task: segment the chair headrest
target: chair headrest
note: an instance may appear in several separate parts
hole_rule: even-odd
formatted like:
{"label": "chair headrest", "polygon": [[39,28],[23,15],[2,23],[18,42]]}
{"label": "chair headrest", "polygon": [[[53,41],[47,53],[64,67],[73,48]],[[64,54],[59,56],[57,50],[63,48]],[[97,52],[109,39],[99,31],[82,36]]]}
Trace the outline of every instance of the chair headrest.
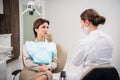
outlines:
{"label": "chair headrest", "polygon": [[46,39],[49,41],[47,42],[52,42],[53,38],[51,33],[48,33],[46,37]]}

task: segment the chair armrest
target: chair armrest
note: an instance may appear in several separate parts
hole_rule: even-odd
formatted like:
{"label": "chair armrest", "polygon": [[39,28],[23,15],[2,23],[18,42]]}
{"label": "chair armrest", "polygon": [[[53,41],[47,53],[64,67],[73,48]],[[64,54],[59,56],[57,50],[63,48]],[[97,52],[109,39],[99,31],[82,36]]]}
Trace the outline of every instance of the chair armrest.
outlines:
{"label": "chair armrest", "polygon": [[[100,79],[107,80],[105,79],[110,80],[119,80],[118,77],[119,79],[117,71],[114,66],[108,65],[99,65],[97,66],[93,66],[91,67],[85,72],[81,75],[80,80],[92,79],[91,80],[97,79],[95,80],[99,79],[102,80]],[[104,78],[100,77],[103,76],[104,76]],[[106,76],[105,77],[105,75],[106,75]],[[112,76],[111,77],[111,75],[112,75]],[[107,77],[108,76],[110,77]]]}
{"label": "chair armrest", "polygon": [[66,62],[67,56],[67,52],[65,48],[63,47],[58,43],[56,43],[57,51],[57,55],[58,63],[57,68],[52,72],[55,73],[61,72],[64,68]]}
{"label": "chair armrest", "polygon": [[17,74],[21,72],[21,69],[19,69],[14,71],[13,70],[12,75],[16,76]]}

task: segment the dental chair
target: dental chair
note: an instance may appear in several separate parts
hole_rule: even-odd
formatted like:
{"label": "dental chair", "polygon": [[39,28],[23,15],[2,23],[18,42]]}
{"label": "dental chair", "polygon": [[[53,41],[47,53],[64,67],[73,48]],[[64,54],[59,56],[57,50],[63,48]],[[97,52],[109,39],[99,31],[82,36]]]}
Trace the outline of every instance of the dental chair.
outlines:
{"label": "dental chair", "polygon": [[94,66],[89,69],[81,76],[80,80],[120,80],[118,73],[115,67],[111,66],[103,65],[105,66]]}
{"label": "dental chair", "polygon": [[[54,73],[58,73],[63,71],[66,61],[67,57],[67,51],[58,43],[56,43],[57,53],[58,64],[57,67],[53,72]],[[25,73],[27,74],[26,71],[24,63],[23,64],[24,68],[21,70],[19,69],[12,72],[13,78],[13,80],[15,80],[15,76],[20,72],[19,80],[26,80],[25,77],[29,77],[30,76],[26,76]],[[50,32],[47,36],[48,43],[49,42],[53,41],[52,40],[52,36]]]}

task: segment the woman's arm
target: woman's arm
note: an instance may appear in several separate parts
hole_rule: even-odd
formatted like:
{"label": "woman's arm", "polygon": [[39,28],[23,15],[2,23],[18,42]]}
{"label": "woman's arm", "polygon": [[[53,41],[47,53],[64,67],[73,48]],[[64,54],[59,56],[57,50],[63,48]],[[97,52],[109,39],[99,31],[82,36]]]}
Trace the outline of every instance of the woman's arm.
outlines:
{"label": "woman's arm", "polygon": [[84,63],[88,55],[94,53],[95,49],[94,42],[91,41],[87,39],[83,40],[85,39],[81,40],[81,42],[79,44],[78,49],[72,60],[72,62],[75,66],[79,66],[83,63]]}
{"label": "woman's arm", "polygon": [[56,69],[57,65],[57,53],[52,59],[52,64],[47,65],[50,71],[54,71],[52,70]]}
{"label": "woman's arm", "polygon": [[39,67],[41,67],[37,64],[34,64],[34,63],[28,53],[26,47],[26,45],[24,45],[23,48],[23,62],[26,68],[27,66],[27,68],[35,71],[39,71]]}
{"label": "woman's arm", "polygon": [[87,45],[86,41],[82,40],[78,43],[78,47],[77,45],[78,48],[72,59],[72,63],[76,66],[79,66],[83,63],[86,56],[86,43]]}

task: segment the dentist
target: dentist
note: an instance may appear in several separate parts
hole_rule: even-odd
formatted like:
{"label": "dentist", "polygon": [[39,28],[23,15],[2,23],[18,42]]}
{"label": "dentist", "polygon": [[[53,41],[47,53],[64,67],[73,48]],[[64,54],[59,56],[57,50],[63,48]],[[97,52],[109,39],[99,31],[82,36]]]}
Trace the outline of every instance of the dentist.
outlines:
{"label": "dentist", "polygon": [[87,33],[87,37],[81,40],[80,41],[78,45],[79,45],[78,49],[72,60],[73,65],[78,66],[82,66],[81,69],[81,71],[76,74],[77,73],[73,74],[67,73],[67,80],[80,80],[81,75],[92,66],[97,65],[111,65],[112,51],[112,41],[110,37],[102,31],[98,29],[98,27],[101,23],[102,25],[104,24],[106,20],[105,17],[101,16],[95,9],[86,9],[80,16],[81,27],[83,30],[86,35]]}

